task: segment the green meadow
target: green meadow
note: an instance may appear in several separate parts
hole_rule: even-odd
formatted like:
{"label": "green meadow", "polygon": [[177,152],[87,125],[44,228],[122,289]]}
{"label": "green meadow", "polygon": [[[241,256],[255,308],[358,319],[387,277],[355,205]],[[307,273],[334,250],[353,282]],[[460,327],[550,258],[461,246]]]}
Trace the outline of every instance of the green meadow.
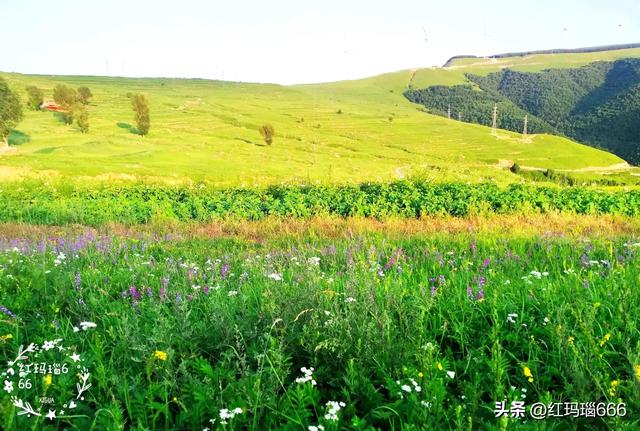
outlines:
{"label": "green meadow", "polygon": [[[354,430],[637,430],[640,423],[640,294],[640,171],[611,153],[553,135],[522,135],[431,115],[402,96],[406,88],[465,83],[465,72],[484,74],[506,67],[532,71],[640,55],[640,49],[583,54],[541,55],[496,60],[460,59],[449,67],[400,71],[354,81],[288,86],[189,79],[26,75],[0,73],[25,101],[25,86],[36,85],[49,100],[56,84],[91,88],[88,134],[66,124],[53,112],[28,110],[0,156],[0,430],[280,430],[321,431]],[[136,133],[130,95],[144,93],[150,104],[151,130],[144,138]],[[563,413],[534,419],[531,407],[558,403]],[[258,131],[265,123],[275,126],[274,142],[267,146]],[[26,372],[27,363],[50,363],[52,368]],[[523,172],[509,171],[516,162]]]}
{"label": "green meadow", "polygon": [[[501,130],[494,136],[488,128],[449,120],[427,114],[420,107],[407,101],[402,93],[408,86],[449,85],[465,82],[464,72],[487,73],[506,66],[524,70],[538,70],[549,67],[581,65],[596,60],[638,55],[638,49],[587,54],[542,55],[513,59],[503,59],[488,65],[486,60],[461,60],[448,68],[407,70],[359,80],[323,84],[286,86],[187,79],[140,79],[105,77],[41,76],[0,73],[13,89],[24,95],[26,85],[35,85],[45,90],[45,98],[51,98],[53,86],[62,83],[72,87],[89,86],[94,95],[89,106],[90,131],[84,135],[75,126],[67,126],[51,112],[26,111],[25,119],[10,139],[11,149],[0,157],[2,178],[30,177],[90,177],[109,180],[118,178],[172,181],[205,181],[225,186],[266,184],[287,181],[340,182],[384,181],[425,173],[434,181],[473,181],[489,179],[505,183],[520,180],[504,170],[514,162],[529,168],[575,171],[586,170],[600,178],[608,168],[625,162],[614,155],[557,136],[539,135],[523,140],[519,134]],[[145,138],[135,134],[130,93],[143,93],[148,97],[151,111],[151,132]],[[266,146],[257,130],[265,123],[274,124],[276,133],[273,146]]]}

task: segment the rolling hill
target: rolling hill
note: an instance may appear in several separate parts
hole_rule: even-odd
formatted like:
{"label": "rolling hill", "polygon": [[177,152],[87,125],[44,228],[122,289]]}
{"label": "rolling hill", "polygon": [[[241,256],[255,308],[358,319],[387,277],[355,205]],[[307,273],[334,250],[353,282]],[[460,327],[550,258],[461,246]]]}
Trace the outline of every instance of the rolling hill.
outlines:
{"label": "rolling hill", "polygon": [[[543,132],[566,136],[583,143],[609,150],[635,164],[640,163],[640,58],[629,58],[602,60],[577,67],[563,67],[540,70],[528,70],[517,67],[521,59],[507,55],[493,61],[516,61],[514,65],[487,74],[484,68],[479,75],[472,72],[473,65],[464,69],[467,83],[452,85],[433,85],[419,89],[408,89],[405,94],[409,100],[422,104],[431,112],[444,116],[450,111],[463,114],[462,121],[490,125],[494,104],[498,106],[499,116],[498,127],[514,131],[522,131],[524,115],[529,115],[529,131],[536,133]],[[459,58],[447,62],[454,67],[458,62],[479,61],[474,58]],[[629,49],[628,55],[636,55],[636,49]],[[588,59],[594,52],[583,54]]]}
{"label": "rolling hill", "polygon": [[[59,120],[54,113],[25,110],[25,118],[10,139],[11,147],[0,156],[0,176],[7,178],[30,176],[53,178],[57,176],[105,179],[148,179],[168,181],[196,180],[223,185],[249,185],[288,181],[349,182],[396,179],[413,174],[425,175],[434,180],[480,181],[490,179],[506,182],[520,181],[504,168],[514,162],[529,168],[586,172],[593,176],[625,168],[624,161],[613,154],[583,145],[563,137],[541,134],[523,140],[520,134],[502,130],[494,136],[488,127],[456,121],[425,113],[422,107],[407,100],[402,93],[409,88],[469,83],[466,72],[485,76],[506,66],[527,71],[567,65],[589,64],[595,58],[610,59],[640,56],[640,49],[499,59],[489,65],[483,60],[460,59],[449,67],[401,71],[364,79],[321,84],[286,86],[187,79],[53,76],[0,73],[13,89],[25,98],[24,87],[36,84],[50,99],[54,85],[61,83],[74,87],[89,86],[94,95],[89,106],[90,130],[85,134]],[[146,94],[150,102],[152,131],[144,138],[132,133],[133,115],[129,96],[137,91]],[[276,135],[272,146],[265,146],[257,130],[264,123],[274,124]]]}

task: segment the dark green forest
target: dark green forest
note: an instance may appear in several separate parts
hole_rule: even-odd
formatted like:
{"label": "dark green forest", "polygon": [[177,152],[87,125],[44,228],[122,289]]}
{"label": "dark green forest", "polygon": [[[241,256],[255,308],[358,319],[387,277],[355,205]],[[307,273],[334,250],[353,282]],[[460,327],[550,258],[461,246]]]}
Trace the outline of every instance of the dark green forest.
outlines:
{"label": "dark green forest", "polygon": [[524,115],[529,115],[529,133],[552,133],[567,136],[583,143],[609,150],[634,164],[640,164],[640,59],[625,59],[612,62],[597,62],[575,69],[550,69],[539,73],[517,72],[509,69],[483,76],[468,74],[467,78],[476,85],[439,86],[422,89],[408,89],[404,95],[413,102],[424,105],[430,113],[446,116],[450,105],[453,119],[458,119],[457,112],[463,112],[462,121],[486,125],[491,125],[493,104],[498,104],[498,127],[517,132],[522,132]]}

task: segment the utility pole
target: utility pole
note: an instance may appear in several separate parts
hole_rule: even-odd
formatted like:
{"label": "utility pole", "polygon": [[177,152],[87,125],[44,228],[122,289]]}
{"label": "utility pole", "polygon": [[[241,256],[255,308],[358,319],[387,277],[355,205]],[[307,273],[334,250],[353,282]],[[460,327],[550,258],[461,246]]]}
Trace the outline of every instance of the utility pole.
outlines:
{"label": "utility pole", "polygon": [[451,108],[450,104],[449,104],[447,113],[449,121],[451,118]]}
{"label": "utility pole", "polygon": [[459,110],[458,115],[458,121],[462,121],[462,114]]}
{"label": "utility pole", "polygon": [[497,104],[494,104],[493,114],[492,123],[492,134],[494,134],[494,136],[497,132]]}
{"label": "utility pole", "polygon": [[528,117],[526,114],[524,120],[523,137],[526,138],[528,134]]}

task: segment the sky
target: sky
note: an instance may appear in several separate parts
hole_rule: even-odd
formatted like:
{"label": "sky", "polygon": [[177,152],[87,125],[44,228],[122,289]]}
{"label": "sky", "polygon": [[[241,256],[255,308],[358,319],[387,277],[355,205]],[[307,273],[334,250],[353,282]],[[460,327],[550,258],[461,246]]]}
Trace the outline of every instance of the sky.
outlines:
{"label": "sky", "polygon": [[321,0],[237,0],[231,1],[201,0],[157,1],[137,0],[0,0],[0,71],[45,74],[202,78],[287,84],[321,82],[360,78],[410,68],[440,66],[451,56],[465,54],[484,56],[507,52],[557,48],[570,48],[640,42],[640,8],[635,0],[540,0],[533,2],[518,0]]}

